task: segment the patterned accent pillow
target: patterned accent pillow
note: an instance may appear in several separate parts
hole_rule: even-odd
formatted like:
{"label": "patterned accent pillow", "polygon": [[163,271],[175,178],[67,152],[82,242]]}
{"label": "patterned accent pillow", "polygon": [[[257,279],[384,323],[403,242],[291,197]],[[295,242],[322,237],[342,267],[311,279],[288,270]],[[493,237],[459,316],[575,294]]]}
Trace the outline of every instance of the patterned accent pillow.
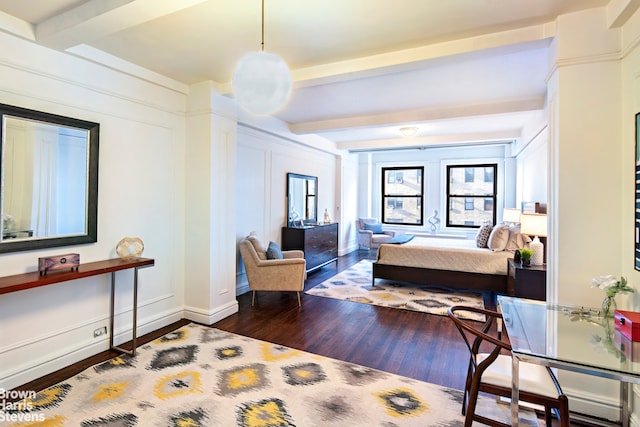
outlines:
{"label": "patterned accent pillow", "polygon": [[487,244],[488,248],[495,252],[505,250],[509,237],[509,226],[505,224],[499,224],[494,227],[489,237]]}
{"label": "patterned accent pillow", "polygon": [[490,224],[486,224],[479,228],[476,238],[477,247],[481,248],[485,248],[489,247],[487,245],[489,237],[493,228],[494,227]]}

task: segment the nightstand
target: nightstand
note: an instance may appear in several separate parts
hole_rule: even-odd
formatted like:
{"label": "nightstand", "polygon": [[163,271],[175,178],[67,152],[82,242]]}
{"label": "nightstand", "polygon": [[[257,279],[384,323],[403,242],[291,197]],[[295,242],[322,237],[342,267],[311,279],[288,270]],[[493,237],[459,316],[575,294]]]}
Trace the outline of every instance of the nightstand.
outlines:
{"label": "nightstand", "polygon": [[520,263],[516,263],[513,259],[508,259],[507,289],[508,295],[524,298],[546,301],[546,265],[538,265],[527,267],[522,267]]}

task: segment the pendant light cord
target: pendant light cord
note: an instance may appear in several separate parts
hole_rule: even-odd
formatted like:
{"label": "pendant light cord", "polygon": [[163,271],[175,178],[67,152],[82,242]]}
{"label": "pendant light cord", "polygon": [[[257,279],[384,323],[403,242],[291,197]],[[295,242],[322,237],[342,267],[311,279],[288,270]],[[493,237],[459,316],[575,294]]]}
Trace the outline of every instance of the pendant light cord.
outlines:
{"label": "pendant light cord", "polygon": [[261,47],[261,51],[264,52],[264,12],[264,0],[262,0],[262,21],[262,28]]}

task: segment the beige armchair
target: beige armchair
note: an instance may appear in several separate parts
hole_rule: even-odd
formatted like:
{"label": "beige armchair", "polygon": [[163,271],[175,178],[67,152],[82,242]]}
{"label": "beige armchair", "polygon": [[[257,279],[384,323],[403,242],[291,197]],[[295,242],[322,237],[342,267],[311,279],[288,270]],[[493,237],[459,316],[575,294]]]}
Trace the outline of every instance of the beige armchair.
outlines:
{"label": "beige armchair", "polygon": [[239,245],[240,252],[246,272],[249,287],[252,292],[252,307],[255,302],[256,291],[296,291],[298,300],[298,305],[301,306],[300,292],[304,289],[304,283],[306,276],[306,264],[303,251],[298,250],[280,251],[282,259],[267,259],[267,251],[256,236],[249,236],[241,241]]}
{"label": "beige armchair", "polygon": [[359,247],[363,247],[367,249],[373,249],[379,247],[379,245],[386,242],[395,236],[395,231],[382,230],[382,225],[377,218],[359,218],[357,222],[358,240]]}

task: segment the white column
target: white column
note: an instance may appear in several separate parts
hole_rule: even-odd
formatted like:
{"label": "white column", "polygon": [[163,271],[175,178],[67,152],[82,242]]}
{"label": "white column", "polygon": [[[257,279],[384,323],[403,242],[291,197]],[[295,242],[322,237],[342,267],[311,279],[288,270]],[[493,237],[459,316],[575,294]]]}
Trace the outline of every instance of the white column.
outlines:
{"label": "white column", "polygon": [[[623,233],[632,233],[632,224],[620,224],[623,198],[634,196],[622,194],[623,179],[634,179],[621,173],[620,163],[627,160],[622,156],[624,146],[634,143],[621,136],[621,88],[620,31],[606,27],[606,8],[600,8],[562,16],[557,20],[557,34],[552,46],[555,56],[552,62],[555,66],[548,83],[549,121],[549,227],[546,247],[548,259],[548,300],[557,303],[598,307],[605,296],[601,291],[590,287],[591,278],[604,274],[622,275],[624,269],[620,242]],[[572,411],[615,420],[619,416],[618,403],[619,385],[613,381],[559,370],[559,379],[564,391],[569,397],[569,404]],[[550,337],[565,354],[581,349],[568,337]]]}
{"label": "white column", "polygon": [[238,311],[235,280],[236,251],[235,242],[235,189],[237,126],[235,102],[218,94],[210,81],[191,86],[187,105],[186,154],[186,184],[185,287],[185,315],[188,319],[207,324],[211,324]]}

